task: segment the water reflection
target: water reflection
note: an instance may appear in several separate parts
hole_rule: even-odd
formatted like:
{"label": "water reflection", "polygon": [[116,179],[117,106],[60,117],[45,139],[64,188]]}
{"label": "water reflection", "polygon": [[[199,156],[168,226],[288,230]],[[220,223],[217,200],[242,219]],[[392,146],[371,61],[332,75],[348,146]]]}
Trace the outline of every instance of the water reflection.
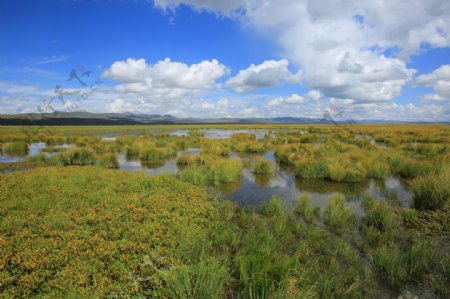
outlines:
{"label": "water reflection", "polygon": [[[292,206],[302,193],[308,192],[311,197],[311,203],[313,207],[319,207],[323,213],[324,209],[328,206],[329,198],[336,193],[341,193],[345,195],[348,200],[346,205],[354,208],[356,215],[362,215],[363,211],[360,203],[364,195],[371,195],[376,199],[383,200],[394,192],[402,206],[410,207],[412,200],[412,194],[406,187],[405,182],[395,177],[391,176],[383,180],[367,180],[363,182],[355,183],[342,183],[318,179],[308,179],[296,178],[292,173],[291,169],[276,164],[276,172],[272,175],[264,175],[254,174],[250,168],[244,168],[241,182],[230,184],[224,184],[219,186],[225,198],[239,203],[244,206],[258,205],[276,196],[282,199],[288,206]],[[274,151],[263,154],[263,157],[268,160],[274,161]],[[247,155],[244,157],[239,157],[245,162],[255,158]],[[229,156],[237,157],[241,156],[233,153]]]}
{"label": "water reflection", "polygon": [[150,175],[153,176],[165,173],[168,174],[177,174],[180,170],[177,165],[175,159],[155,161],[142,161],[138,160],[133,157],[128,157],[123,153],[118,154],[119,167],[120,169],[130,171],[142,171],[146,172]]}
{"label": "water reflection", "polygon": [[[226,139],[231,138],[232,134],[243,133],[255,134],[257,140],[264,138],[264,136],[269,132],[266,130],[249,130],[241,129],[243,130],[212,129],[203,129],[199,130],[194,130],[203,133],[205,138],[212,139]],[[175,130],[169,133],[171,134],[169,135],[181,137],[185,136],[189,136],[191,131],[189,130]]]}

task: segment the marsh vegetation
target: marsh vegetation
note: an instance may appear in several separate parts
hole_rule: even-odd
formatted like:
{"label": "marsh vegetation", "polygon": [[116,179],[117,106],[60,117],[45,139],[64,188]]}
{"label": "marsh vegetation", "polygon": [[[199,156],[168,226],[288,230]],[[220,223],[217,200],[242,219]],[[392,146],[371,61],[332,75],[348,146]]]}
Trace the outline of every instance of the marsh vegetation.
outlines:
{"label": "marsh vegetation", "polygon": [[396,298],[405,292],[432,298],[448,298],[450,294],[450,127],[434,125],[361,126],[239,125],[235,126],[162,126],[84,127],[55,127],[51,135],[39,130],[34,136],[25,135],[20,127],[1,127],[0,192],[0,296],[6,298],[103,298],[107,297],[192,298]]}

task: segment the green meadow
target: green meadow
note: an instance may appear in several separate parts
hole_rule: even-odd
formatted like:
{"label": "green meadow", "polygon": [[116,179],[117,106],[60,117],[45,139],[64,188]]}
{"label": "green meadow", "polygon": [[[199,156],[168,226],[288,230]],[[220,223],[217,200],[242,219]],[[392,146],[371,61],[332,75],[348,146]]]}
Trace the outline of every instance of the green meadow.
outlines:
{"label": "green meadow", "polygon": [[[430,298],[450,298],[450,127],[446,125],[157,125],[151,126],[106,126],[0,127],[0,251],[0,298],[306,298],[396,298],[407,295]],[[283,188],[269,186],[281,172],[291,175],[301,185],[321,184],[330,191],[323,209],[317,203],[316,191],[303,192],[292,203],[281,195],[250,205],[240,204],[224,197],[222,193],[245,192],[244,183],[250,177],[254,178],[254,188]],[[383,182],[392,177],[404,183],[411,197],[406,204],[402,193],[390,192],[381,195],[366,193],[356,198],[344,194],[339,186],[358,186],[370,182]],[[154,175],[145,171],[128,171],[125,162],[139,164],[144,169],[175,167],[178,171]],[[230,136],[213,138],[210,131],[231,131]]]}

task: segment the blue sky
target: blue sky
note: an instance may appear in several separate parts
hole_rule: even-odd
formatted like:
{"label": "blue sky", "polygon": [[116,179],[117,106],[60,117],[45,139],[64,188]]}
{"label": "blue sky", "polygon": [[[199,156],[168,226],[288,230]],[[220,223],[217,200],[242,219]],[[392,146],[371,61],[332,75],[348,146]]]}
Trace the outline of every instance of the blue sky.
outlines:
{"label": "blue sky", "polygon": [[[219,0],[94,1],[25,1],[0,0],[0,113],[21,113],[42,110],[85,110],[93,112],[128,112],[200,117],[265,117],[288,116],[321,117],[325,111],[342,110],[346,118],[450,121],[450,5],[438,0],[414,1],[404,4],[367,4],[333,1],[319,5],[313,1],[282,0],[278,1]],[[72,70],[84,81],[85,87],[75,80],[67,81]],[[53,97],[61,98],[50,107],[44,104]],[[411,12],[409,17],[403,16],[403,5]],[[88,87],[100,78],[94,91]]]}

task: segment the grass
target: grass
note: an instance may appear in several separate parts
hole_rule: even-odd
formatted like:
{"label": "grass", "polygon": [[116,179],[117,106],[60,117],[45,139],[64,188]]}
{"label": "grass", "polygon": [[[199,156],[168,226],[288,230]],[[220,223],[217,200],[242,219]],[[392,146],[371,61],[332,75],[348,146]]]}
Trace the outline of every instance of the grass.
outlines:
{"label": "grass", "polygon": [[272,174],[274,171],[274,166],[272,162],[267,160],[261,159],[256,159],[253,171],[256,174]]}
{"label": "grass", "polygon": [[315,218],[319,215],[320,209],[319,207],[315,208],[311,207],[311,205],[310,194],[306,193],[303,193],[299,198],[296,203],[295,208],[295,212],[300,216],[307,222],[310,223],[314,222]]}
{"label": "grass", "polygon": [[[195,232],[204,230],[205,219],[213,219],[215,209],[203,190],[169,177],[149,178],[143,175],[86,166],[65,168],[43,168],[1,176],[0,209],[0,235],[2,263],[0,270],[2,296],[9,297],[66,297],[71,290],[89,297],[107,297],[114,293],[120,296],[166,296],[164,270],[181,265],[174,251],[186,227]],[[32,191],[27,193],[22,190]]]}
{"label": "grass", "polygon": [[216,185],[222,183],[229,183],[237,181],[240,179],[242,171],[242,162],[238,159],[223,158],[221,159],[211,160],[207,160],[204,165],[192,166],[181,172],[180,177],[182,180],[190,182],[196,185]]}
{"label": "grass", "polygon": [[396,288],[400,287],[404,283],[406,282],[408,274],[407,270],[403,265],[401,249],[397,246],[393,244],[385,244],[380,247],[376,249],[372,255],[372,259],[374,264],[375,269],[379,272],[382,277],[385,277],[388,284]]}
{"label": "grass", "polygon": [[96,161],[95,153],[91,150],[86,148],[72,148],[60,154],[53,157],[52,160],[58,165],[95,165]]}
{"label": "grass", "polygon": [[345,206],[345,198],[342,194],[338,194],[331,197],[327,208],[324,214],[324,222],[333,230],[339,233],[351,232],[354,228],[355,224],[355,215],[352,209]]}
{"label": "grass", "polygon": [[221,263],[214,260],[209,260],[190,266],[184,265],[172,268],[168,276],[165,281],[167,286],[167,293],[169,297],[174,299],[195,298],[206,298],[217,299],[224,298],[225,290],[225,283],[228,279],[229,274],[228,271]]}
{"label": "grass", "polygon": [[[79,298],[119,297],[127,298],[380,298],[388,291],[396,297],[406,288],[423,290],[441,298],[449,298],[450,259],[448,253],[448,238],[450,225],[449,206],[444,195],[450,158],[447,146],[450,135],[449,126],[425,125],[391,125],[387,126],[357,125],[345,128],[326,125],[239,125],[167,126],[56,127],[52,134],[40,131],[31,138],[15,127],[0,127],[0,144],[43,142],[50,144],[75,143],[80,145],[49,158],[42,154],[14,164],[6,163],[0,165],[2,171],[29,169],[21,172],[0,175],[0,297]],[[257,207],[243,207],[227,201],[213,199],[224,185],[229,193],[241,189],[242,167],[265,172],[270,168],[265,160],[248,163],[256,153],[274,149],[277,162],[302,179],[296,182],[298,189],[321,193],[339,191],[360,194],[372,184],[369,179],[382,179],[389,175],[405,177],[419,204],[413,209],[401,207],[400,194],[387,195],[387,200],[365,196],[362,201],[363,215],[356,216],[340,194],[332,197],[322,218],[306,192],[293,204],[285,205],[285,197],[275,198]],[[180,154],[176,158],[181,170],[177,175],[150,178],[146,175],[115,170],[118,151],[148,164],[161,163],[175,157],[176,152],[192,147],[202,148],[200,155]],[[237,135],[225,140],[209,140],[195,129],[214,128],[225,129],[265,129],[270,133],[257,142],[254,134]],[[354,140],[355,135],[369,136],[390,146],[382,148],[363,139]],[[173,128],[192,130],[189,137],[177,137],[169,134]],[[113,132],[118,135],[117,141],[101,141],[99,136]],[[231,151],[237,151],[241,159],[228,158]],[[353,228],[359,223],[359,232]],[[72,167],[51,167],[61,165]]]}
{"label": "grass", "polygon": [[369,244],[374,246],[387,243],[395,239],[400,233],[399,226],[400,228],[400,219],[385,202],[375,201],[369,197],[365,198],[364,206],[366,210],[366,215],[363,219],[361,225],[361,230],[362,234],[368,243]]}
{"label": "grass", "polygon": [[413,196],[414,208],[421,210],[434,210],[441,209],[449,202],[450,194],[450,178],[449,174],[445,174],[438,175],[430,175],[418,177],[414,179],[411,183],[412,190],[414,194]]}
{"label": "grass", "polygon": [[7,142],[9,143],[5,143],[3,147],[4,151],[9,154],[19,154],[28,153],[28,144],[24,142]]}
{"label": "grass", "polygon": [[110,168],[119,168],[119,164],[117,156],[117,154],[111,153],[107,153],[105,154],[101,154],[98,158],[98,165],[103,167]]}
{"label": "grass", "polygon": [[179,155],[176,160],[176,163],[180,165],[193,165],[198,164],[201,162],[201,158],[197,155],[189,154],[181,154],[183,155]]}

